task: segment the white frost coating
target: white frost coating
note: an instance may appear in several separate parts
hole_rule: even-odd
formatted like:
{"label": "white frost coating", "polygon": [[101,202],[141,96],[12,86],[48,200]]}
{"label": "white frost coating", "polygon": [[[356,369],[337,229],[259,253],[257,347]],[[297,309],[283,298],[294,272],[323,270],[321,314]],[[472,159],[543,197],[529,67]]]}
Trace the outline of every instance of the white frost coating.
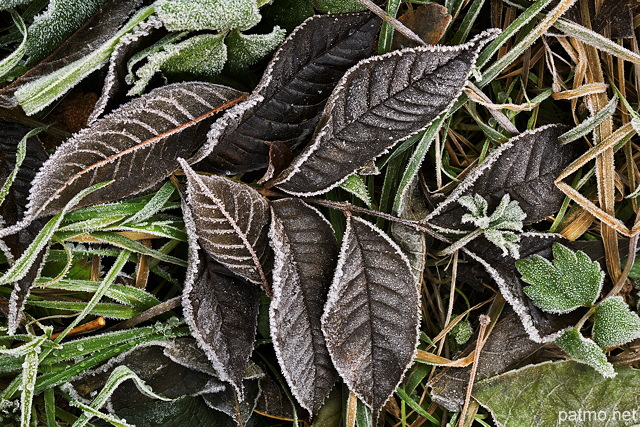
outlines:
{"label": "white frost coating", "polygon": [[[65,182],[59,178],[52,178],[58,171],[61,161],[66,165],[71,164],[77,152],[89,143],[97,139],[95,133],[99,136],[104,127],[114,127],[118,124],[125,125],[129,122],[129,117],[136,118],[141,117],[137,112],[142,111],[146,114],[155,109],[154,103],[162,94],[186,87],[193,90],[197,90],[223,100],[228,99],[230,91],[237,92],[222,86],[200,82],[189,82],[187,83],[178,83],[161,87],[140,98],[135,99],[95,122],[93,127],[86,128],[75,134],[61,145],[54,154],[43,165],[33,180],[26,209],[25,218],[27,223],[36,218],[43,215],[43,211],[70,185],[80,178],[102,166],[122,160],[122,155],[130,155],[160,141],[164,141],[171,136],[199,123],[199,118],[205,119],[210,113],[209,109],[193,122],[185,120],[181,125],[168,129],[158,129],[158,135],[148,139],[142,143],[125,149],[115,155],[104,155],[104,159],[91,165],[77,165],[83,167]],[[157,183],[153,182],[148,187],[140,189],[140,193]]]}
{"label": "white frost coating", "polygon": [[[540,343],[548,343],[553,341],[569,328],[564,329],[549,335],[541,335],[535,325],[532,317],[528,308],[522,304],[520,300],[513,295],[500,274],[486,261],[472,252],[463,247],[462,250],[473,259],[481,264],[494,280],[498,286],[501,293],[505,299],[512,307],[520,319],[524,328],[531,340]],[[558,235],[550,233],[523,233],[522,236],[539,236],[547,238],[557,237]]]}
{"label": "white frost coating", "polygon": [[[390,57],[401,56],[408,52],[424,53],[429,52],[459,52],[465,50],[474,50],[473,63],[478,57],[480,48],[500,34],[500,29],[489,29],[477,35],[469,42],[454,46],[423,46],[392,51],[383,55],[370,57],[359,62],[348,70],[340,80],[326,103],[322,116],[329,118],[324,122],[320,122],[310,143],[293,161],[291,165],[285,170],[275,182],[276,186],[289,182],[294,175],[300,173],[300,169],[311,155],[317,151],[322,145],[324,136],[330,130],[333,119],[332,113],[336,100],[344,96],[344,92],[348,88],[346,84],[354,73],[362,66],[370,63],[383,61]],[[278,187],[287,193],[299,196],[313,196],[325,193],[338,186],[348,178],[348,174],[336,182],[320,190],[304,192],[297,192]],[[393,142],[385,149],[374,156],[372,160],[384,154],[400,142],[409,138],[429,126],[439,115],[439,114],[421,128],[404,136]],[[448,111],[454,104],[466,85],[469,81],[468,76],[464,84],[462,85],[444,110]],[[362,165],[354,165],[354,170]]]}
{"label": "white frost coating", "polygon": [[[272,271],[272,286],[273,294],[269,310],[271,337],[277,337],[282,334],[279,328],[279,321],[275,318],[277,309],[285,297],[282,293],[282,283],[288,279],[287,273],[297,274],[294,280],[299,284],[301,279],[295,259],[286,249],[290,249],[290,242],[286,242],[284,227],[271,207],[271,225],[268,236],[274,255],[274,265]],[[314,387],[314,385],[300,384],[297,380],[295,373],[291,371],[290,365],[283,356],[285,352],[280,346],[280,339],[274,338],[272,342],[278,363],[293,395],[301,406],[314,416],[314,409],[307,400],[300,389],[302,387]],[[318,209],[303,202],[306,207],[314,211],[316,216],[322,221],[333,231],[331,224]],[[326,399],[332,389],[328,389],[323,399]],[[301,305],[305,303],[299,295]],[[290,264],[294,268],[287,268]]]}
{"label": "white frost coating", "polygon": [[132,33],[125,35],[119,42],[115,48],[111,56],[108,70],[101,95],[96,103],[92,112],[87,121],[87,125],[90,126],[103,114],[109,99],[109,92],[116,82],[116,71],[117,63],[122,60],[120,57],[122,50],[132,43],[138,41],[139,39],[148,35],[154,30],[162,27],[162,22],[153,15],[149,19],[138,25],[138,28],[134,29]]}
{"label": "white frost coating", "polygon": [[197,151],[195,155],[188,159],[188,164],[194,164],[202,160],[210,154],[217,145],[225,133],[229,131],[229,128],[236,128],[243,118],[245,113],[252,110],[256,106],[261,103],[264,99],[261,95],[257,95],[255,91],[243,102],[241,102],[228,109],[223,115],[212,124],[210,130],[207,135],[207,142]]}
{"label": "white frost coating", "polygon": [[[196,283],[198,271],[199,259],[198,251],[202,250],[197,241],[196,226],[187,203],[183,201],[182,208],[188,239],[188,268],[186,274],[182,300],[182,305],[184,317],[190,330],[198,345],[204,352],[212,364],[213,368],[218,374],[220,379],[232,385],[238,394],[240,401],[244,396],[242,384],[235,384],[225,365],[221,362],[217,356],[216,350],[206,339],[201,333],[194,313],[193,302],[190,297]],[[180,159],[184,163],[184,159]]]}
{"label": "white frost coating", "polygon": [[556,124],[549,124],[535,129],[524,132],[510,139],[491,152],[480,165],[472,170],[462,183],[458,185],[452,193],[429,214],[423,221],[428,222],[438,215],[449,205],[457,201],[464,192],[475,183],[478,178],[484,174],[487,169],[501,157],[503,153],[523,139],[552,127],[556,127]]}
{"label": "white frost coating", "polygon": [[[414,282],[412,288],[415,292],[416,301],[419,301],[415,308],[416,312],[415,339],[412,345],[413,349],[413,353],[408,363],[393,389],[385,401],[389,400],[395,390],[401,383],[404,376],[416,357],[418,348],[420,329],[420,296],[419,285],[411,270],[410,264],[408,259],[397,244],[381,230],[372,224],[358,217],[349,216],[346,227],[335,273],[329,292],[323,315],[321,319],[323,332],[327,337],[327,332],[325,328],[329,313],[339,302],[344,272],[344,266],[353,226],[351,222],[356,221],[368,227],[372,231],[380,236],[391,246],[406,268]],[[348,372],[344,372],[336,363],[336,357],[332,350],[332,346],[328,346],[328,350],[336,368],[351,392],[352,392],[371,409],[374,410],[366,402],[365,396],[354,390],[354,384],[350,381]]]}

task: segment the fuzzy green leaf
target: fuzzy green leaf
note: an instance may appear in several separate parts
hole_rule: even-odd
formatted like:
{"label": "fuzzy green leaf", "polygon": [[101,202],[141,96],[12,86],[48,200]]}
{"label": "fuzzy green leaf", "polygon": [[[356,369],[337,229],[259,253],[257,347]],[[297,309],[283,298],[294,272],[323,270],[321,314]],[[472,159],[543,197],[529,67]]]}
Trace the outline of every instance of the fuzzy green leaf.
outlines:
{"label": "fuzzy green leaf", "polygon": [[179,43],[172,43],[164,45],[161,51],[149,55],[147,63],[139,68],[136,72],[138,80],[128,93],[129,96],[142,94],[145,88],[154,75],[161,70],[169,74],[174,73],[187,73],[199,76],[212,76],[218,74],[222,69],[227,59],[227,49],[224,43],[224,35],[204,34],[192,37]]}
{"label": "fuzzy green leaf", "polygon": [[614,296],[604,300],[597,306],[593,329],[593,337],[596,343],[603,347],[610,347],[622,345],[635,339],[640,337],[640,318],[637,313],[632,312],[621,296]]}
{"label": "fuzzy green leaf", "polygon": [[271,53],[284,41],[287,31],[276,26],[271,33],[265,34],[257,34],[245,35],[236,30],[231,32],[226,38],[225,42],[228,48],[228,64],[233,69],[242,69],[255,64],[264,59]]}
{"label": "fuzzy green leaf", "polygon": [[367,188],[362,178],[358,174],[353,174],[348,177],[345,181],[340,184],[341,188],[352,194],[362,201],[370,208],[372,207],[372,201]]}
{"label": "fuzzy green leaf", "polygon": [[579,427],[590,426],[629,426],[638,423],[638,413],[637,409],[640,405],[640,395],[637,391],[640,386],[640,371],[627,366],[616,365],[615,369],[618,375],[614,378],[605,378],[593,370],[574,361],[542,362],[474,383],[473,397],[483,406],[491,410],[495,424],[504,427],[541,426]]}
{"label": "fuzzy green leaf", "polygon": [[156,12],[169,31],[192,30],[223,30],[235,28],[242,30],[249,29],[258,23],[261,18],[256,0],[203,0],[196,2],[189,0],[159,0],[155,5]]}
{"label": "fuzzy green leaf", "polygon": [[223,35],[205,34],[195,36],[175,45],[171,45],[171,49],[166,46],[165,51],[175,49],[177,52],[166,60],[161,67],[162,71],[169,73],[187,73],[199,76],[212,76],[218,74],[222,69],[227,58],[227,50],[223,40]]}
{"label": "fuzzy green leaf", "polygon": [[535,256],[532,260],[525,259],[516,261],[516,266],[524,281],[532,285],[524,288],[525,294],[532,299],[534,304],[545,311],[553,313],[567,313],[581,306],[590,306],[596,301],[602,288],[604,273],[597,262],[592,260],[582,251],[575,252],[558,243],[553,243],[553,250],[554,259],[553,263],[539,256]]}
{"label": "fuzzy green leaf", "polygon": [[563,333],[556,339],[555,343],[573,359],[579,362],[583,363],[592,367],[605,377],[610,378],[616,375],[612,364],[609,363],[603,350],[593,341],[582,336],[578,330],[574,329],[569,329]]}
{"label": "fuzzy green leaf", "polygon": [[26,53],[30,58],[28,62],[32,64],[42,59],[59,45],[75,31],[79,28],[98,10],[105,0],[52,0],[49,4],[47,10],[35,17],[33,23],[28,29],[28,37],[26,47]]}

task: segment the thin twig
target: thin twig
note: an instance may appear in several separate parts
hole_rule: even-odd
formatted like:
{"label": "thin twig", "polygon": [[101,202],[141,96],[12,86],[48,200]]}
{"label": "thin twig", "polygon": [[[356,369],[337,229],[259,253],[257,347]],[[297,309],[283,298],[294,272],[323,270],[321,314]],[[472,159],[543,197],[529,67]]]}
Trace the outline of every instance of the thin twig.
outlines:
{"label": "thin twig", "polygon": [[168,300],[140,313],[140,314],[122,322],[108,329],[108,331],[113,331],[132,328],[139,324],[159,315],[165,313],[178,307],[181,306],[182,296],[178,296]]}

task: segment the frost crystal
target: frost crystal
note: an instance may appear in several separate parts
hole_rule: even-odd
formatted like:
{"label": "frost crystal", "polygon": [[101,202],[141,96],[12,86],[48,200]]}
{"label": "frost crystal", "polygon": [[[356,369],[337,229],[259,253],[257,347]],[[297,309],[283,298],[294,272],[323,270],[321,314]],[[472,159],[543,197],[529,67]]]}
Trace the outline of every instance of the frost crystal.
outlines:
{"label": "frost crystal", "polygon": [[228,62],[230,67],[234,69],[239,69],[256,64],[266,57],[284,41],[286,34],[286,30],[282,29],[277,25],[270,34],[259,34],[245,35],[238,31],[233,31],[227,36],[225,41],[228,48]]}

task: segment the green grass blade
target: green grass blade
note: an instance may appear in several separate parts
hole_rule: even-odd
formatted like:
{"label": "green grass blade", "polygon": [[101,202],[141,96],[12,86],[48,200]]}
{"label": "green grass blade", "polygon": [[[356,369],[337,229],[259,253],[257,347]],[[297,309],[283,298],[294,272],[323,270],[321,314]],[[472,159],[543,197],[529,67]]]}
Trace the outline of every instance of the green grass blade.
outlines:
{"label": "green grass blade", "polygon": [[27,353],[23,364],[21,392],[21,427],[31,427],[31,420],[32,406],[34,394],[34,390],[37,377],[39,364],[38,353],[36,349],[33,349]]}
{"label": "green grass blade", "polygon": [[598,111],[592,116],[574,128],[558,137],[558,142],[562,145],[575,141],[586,135],[599,125],[607,118],[615,113],[618,102],[618,97],[614,96],[608,104],[602,109]]}
{"label": "green grass blade", "polygon": [[104,242],[109,243],[115,246],[123,248],[130,251],[146,255],[159,260],[184,267],[187,267],[187,261],[168,255],[156,250],[149,248],[138,242],[118,234],[109,232],[95,232],[90,235],[95,238]]}
{"label": "green grass blade", "polygon": [[[378,53],[382,54],[386,53],[390,51],[393,38],[394,30],[393,26],[386,22],[383,22],[379,39],[378,46]],[[386,12],[391,16],[395,18],[397,14],[402,1],[398,0],[389,0],[387,3]]]}
{"label": "green grass blade", "polygon": [[18,47],[9,55],[0,62],[0,79],[11,71],[14,67],[25,55],[27,46],[27,38],[28,34],[26,26],[22,18],[14,9],[9,10],[14,23],[22,35],[23,37],[22,41]]}
{"label": "green grass blade", "polygon": [[158,190],[143,208],[125,222],[125,224],[130,224],[145,221],[163,209],[175,192],[175,188],[172,183],[168,181]]}

